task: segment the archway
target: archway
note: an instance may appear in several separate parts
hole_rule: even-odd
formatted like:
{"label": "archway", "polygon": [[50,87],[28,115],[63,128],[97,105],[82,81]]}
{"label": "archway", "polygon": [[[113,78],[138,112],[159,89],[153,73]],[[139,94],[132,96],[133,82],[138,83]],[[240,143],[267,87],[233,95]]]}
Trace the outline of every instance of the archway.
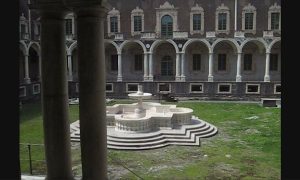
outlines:
{"label": "archway", "polygon": [[39,59],[38,52],[32,47],[30,47],[29,50],[29,55],[28,59],[29,67],[29,77],[33,83],[34,82],[39,81]]}
{"label": "archway", "polygon": [[105,42],[105,52],[106,76],[107,81],[116,81],[118,73],[118,50],[116,44],[108,42]]}

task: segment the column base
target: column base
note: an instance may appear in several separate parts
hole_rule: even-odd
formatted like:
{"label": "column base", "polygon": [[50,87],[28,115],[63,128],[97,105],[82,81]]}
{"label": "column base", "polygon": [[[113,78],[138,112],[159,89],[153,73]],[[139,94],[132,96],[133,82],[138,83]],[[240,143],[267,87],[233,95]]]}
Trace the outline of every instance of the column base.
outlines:
{"label": "column base", "polygon": [[236,76],[236,82],[242,82],[242,76]]}
{"label": "column base", "polygon": [[148,76],[144,76],[143,79],[144,77],[143,81],[148,81]]}
{"label": "column base", "polygon": [[24,82],[27,84],[31,83],[31,82],[30,78],[24,78]]}
{"label": "column base", "polygon": [[121,82],[122,80],[122,76],[118,76],[117,79],[118,82]]}
{"label": "column base", "polygon": [[176,76],[175,79],[175,81],[181,81],[181,77],[180,76]]}
{"label": "column base", "polygon": [[153,81],[153,77],[154,76],[150,75],[149,74],[147,82],[148,81]]}
{"label": "column base", "polygon": [[208,76],[208,82],[213,82],[213,76]]}
{"label": "column base", "polygon": [[68,80],[69,81],[73,81],[73,77],[70,77],[69,75]]}
{"label": "column base", "polygon": [[270,76],[264,76],[264,82],[270,82]]}
{"label": "column base", "polygon": [[181,76],[181,81],[185,82],[186,81],[186,77],[185,76]]}

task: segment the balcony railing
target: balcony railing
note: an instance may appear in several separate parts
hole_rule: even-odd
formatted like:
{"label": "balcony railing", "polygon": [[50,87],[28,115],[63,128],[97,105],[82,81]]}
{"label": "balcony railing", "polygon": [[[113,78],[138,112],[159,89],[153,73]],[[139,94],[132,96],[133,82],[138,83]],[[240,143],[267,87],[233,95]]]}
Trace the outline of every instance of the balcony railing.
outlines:
{"label": "balcony railing", "polygon": [[234,33],[234,37],[237,38],[244,38],[245,36],[244,35],[245,33],[241,31],[235,31]]}
{"label": "balcony railing", "polygon": [[188,37],[188,32],[180,31],[174,31],[173,34],[173,38],[176,39],[187,39]]}
{"label": "balcony railing", "polygon": [[216,36],[216,35],[215,31],[208,31],[210,32],[206,32],[206,38],[215,38]]}
{"label": "balcony railing", "polygon": [[267,30],[269,31],[263,31],[263,37],[266,38],[272,38],[273,36],[273,31]]}
{"label": "balcony railing", "polygon": [[123,40],[124,38],[123,34],[121,33],[115,33],[114,35],[114,39],[117,40]]}
{"label": "balcony railing", "polygon": [[142,32],[141,35],[141,39],[155,39],[156,37],[156,33],[154,32]]}

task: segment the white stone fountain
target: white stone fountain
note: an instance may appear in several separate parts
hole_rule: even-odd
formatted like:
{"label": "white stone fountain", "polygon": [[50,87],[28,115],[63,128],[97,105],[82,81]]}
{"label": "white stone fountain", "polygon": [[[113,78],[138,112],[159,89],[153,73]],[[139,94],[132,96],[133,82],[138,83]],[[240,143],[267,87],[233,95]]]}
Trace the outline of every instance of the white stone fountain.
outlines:
{"label": "white stone fountain", "polygon": [[[192,116],[193,110],[189,108],[177,107],[174,105],[163,105],[159,103],[151,102],[143,102],[143,99],[151,99],[152,94],[148,93],[144,93],[141,85],[138,85],[138,92],[129,94],[128,97],[139,101],[137,103],[129,104],[114,104],[116,105],[106,107],[107,113],[106,119],[107,123],[107,142],[108,148],[115,149],[128,149],[126,150],[150,149],[162,147],[169,145],[200,145],[200,137],[209,137],[214,135],[218,132],[216,127],[194,116]],[[80,141],[79,134],[79,123],[71,125],[71,129],[78,129],[71,132],[71,141]]]}

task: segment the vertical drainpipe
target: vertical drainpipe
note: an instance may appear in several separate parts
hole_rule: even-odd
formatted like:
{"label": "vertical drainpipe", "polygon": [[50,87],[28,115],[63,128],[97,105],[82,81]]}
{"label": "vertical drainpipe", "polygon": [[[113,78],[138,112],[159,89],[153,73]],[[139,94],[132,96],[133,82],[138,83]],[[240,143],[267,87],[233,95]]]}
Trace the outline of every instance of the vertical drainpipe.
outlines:
{"label": "vertical drainpipe", "polygon": [[235,0],[235,23],[234,30],[237,31],[237,0]]}

